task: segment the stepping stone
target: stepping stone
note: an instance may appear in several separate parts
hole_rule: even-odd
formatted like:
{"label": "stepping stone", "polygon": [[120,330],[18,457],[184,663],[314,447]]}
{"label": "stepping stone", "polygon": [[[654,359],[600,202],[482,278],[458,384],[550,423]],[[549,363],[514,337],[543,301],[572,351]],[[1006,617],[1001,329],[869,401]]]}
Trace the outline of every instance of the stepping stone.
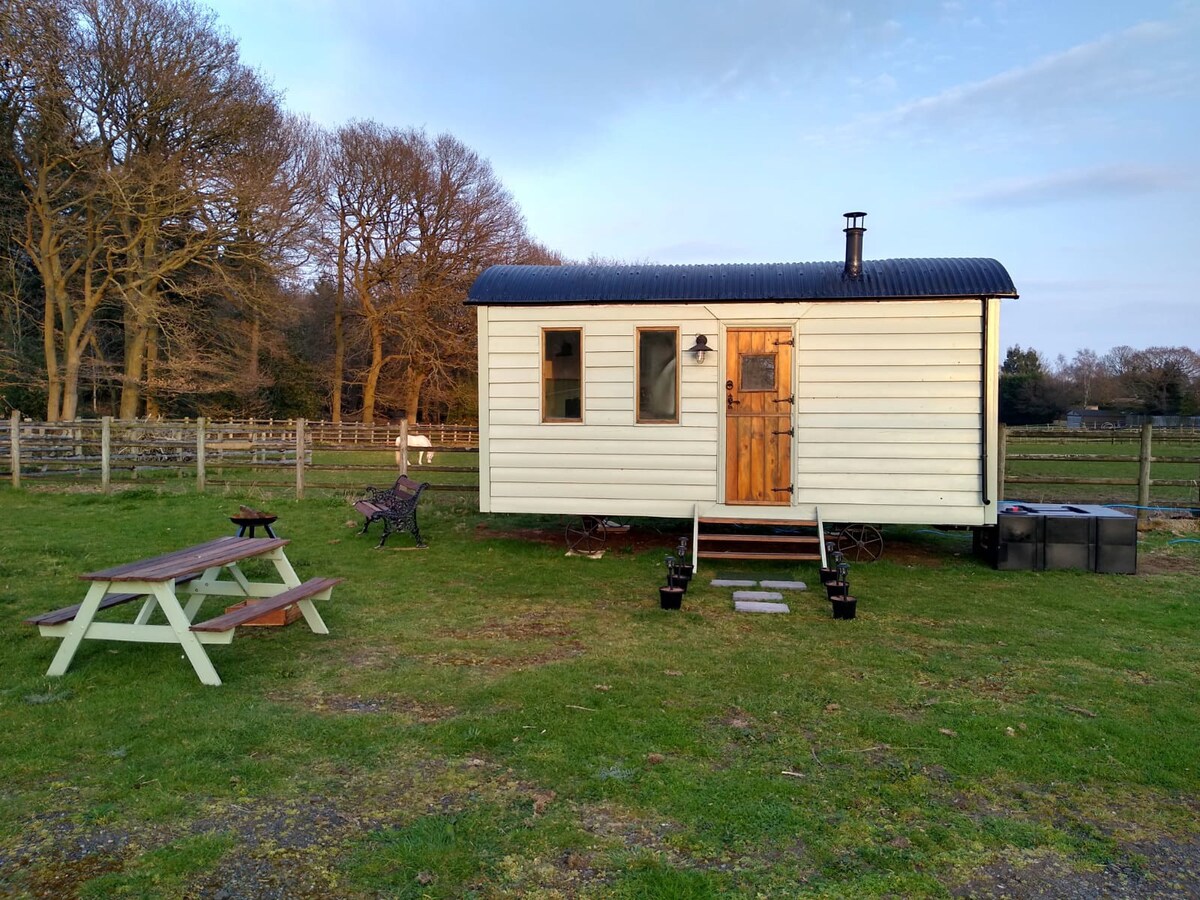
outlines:
{"label": "stepping stone", "polygon": [[807,589],[805,582],[793,581],[778,581],[764,580],[759,583],[761,587],[769,589],[780,590],[788,590],[803,591]]}
{"label": "stepping stone", "polygon": [[742,612],[775,613],[789,613],[790,609],[786,603],[767,602],[744,600],[739,600],[735,602],[735,610]]}
{"label": "stepping stone", "polygon": [[758,583],[753,580],[725,579],[715,579],[710,582],[711,586],[718,587],[755,587]]}
{"label": "stepping stone", "polygon": [[734,591],[733,598],[736,604],[737,601],[782,601],[783,595],[777,592],[769,591]]}

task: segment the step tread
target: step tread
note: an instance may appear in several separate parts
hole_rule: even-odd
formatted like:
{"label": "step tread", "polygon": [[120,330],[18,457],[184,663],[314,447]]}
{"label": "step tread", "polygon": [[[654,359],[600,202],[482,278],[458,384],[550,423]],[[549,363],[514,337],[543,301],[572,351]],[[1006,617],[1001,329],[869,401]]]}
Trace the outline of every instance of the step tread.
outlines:
{"label": "step tread", "polygon": [[799,543],[819,545],[820,541],[817,536],[803,535],[751,535],[700,533],[697,538],[701,542],[746,542],[769,543]]}
{"label": "step tread", "polygon": [[735,524],[753,526],[761,525],[770,526],[816,527],[818,523],[814,520],[778,519],[756,519],[717,517],[701,517],[697,520],[701,526],[705,524]]}
{"label": "step tread", "polygon": [[698,550],[697,557],[705,559],[747,559],[807,561],[815,561],[820,559],[820,555],[816,553],[774,553],[743,551],[726,551]]}

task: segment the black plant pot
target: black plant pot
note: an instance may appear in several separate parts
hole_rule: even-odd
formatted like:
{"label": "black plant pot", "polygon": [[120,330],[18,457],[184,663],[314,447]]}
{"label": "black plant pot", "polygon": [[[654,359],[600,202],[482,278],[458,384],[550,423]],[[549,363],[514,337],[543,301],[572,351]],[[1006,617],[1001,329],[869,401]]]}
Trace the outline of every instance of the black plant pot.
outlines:
{"label": "black plant pot", "polygon": [[846,596],[831,599],[834,619],[854,619],[856,616],[856,598]]}
{"label": "black plant pot", "polygon": [[681,587],[670,585],[659,588],[660,596],[660,606],[664,609],[668,609],[677,610],[681,608],[681,603],[685,590]]}
{"label": "black plant pot", "polygon": [[694,573],[694,567],[690,564],[676,564],[674,574],[682,578],[687,582],[690,582]]}
{"label": "black plant pot", "polygon": [[833,568],[824,568],[824,567],[819,570],[821,583],[824,585],[837,581],[837,570]]}
{"label": "black plant pot", "polygon": [[825,584],[828,598],[832,600],[839,598],[847,597],[849,588],[848,582],[841,582],[833,581]]}
{"label": "black plant pot", "polygon": [[667,576],[668,586],[673,587],[680,588],[685,591],[689,585],[690,579],[676,572],[673,572]]}

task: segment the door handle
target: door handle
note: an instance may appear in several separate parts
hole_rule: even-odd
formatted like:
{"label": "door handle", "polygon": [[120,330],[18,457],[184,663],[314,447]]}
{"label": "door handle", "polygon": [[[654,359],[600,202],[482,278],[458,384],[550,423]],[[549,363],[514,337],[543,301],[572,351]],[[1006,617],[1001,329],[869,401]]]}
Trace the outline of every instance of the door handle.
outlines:
{"label": "door handle", "polygon": [[741,401],[734,399],[731,393],[727,395],[727,408],[732,409],[735,405],[739,405]]}

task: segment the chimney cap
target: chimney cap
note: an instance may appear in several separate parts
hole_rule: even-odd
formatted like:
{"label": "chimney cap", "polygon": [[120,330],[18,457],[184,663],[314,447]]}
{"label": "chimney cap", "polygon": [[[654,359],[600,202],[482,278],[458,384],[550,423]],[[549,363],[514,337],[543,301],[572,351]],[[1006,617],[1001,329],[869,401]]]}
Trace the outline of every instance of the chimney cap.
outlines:
{"label": "chimney cap", "polygon": [[866,216],[868,214],[865,212],[859,211],[845,212],[843,216],[847,218],[861,218]]}

